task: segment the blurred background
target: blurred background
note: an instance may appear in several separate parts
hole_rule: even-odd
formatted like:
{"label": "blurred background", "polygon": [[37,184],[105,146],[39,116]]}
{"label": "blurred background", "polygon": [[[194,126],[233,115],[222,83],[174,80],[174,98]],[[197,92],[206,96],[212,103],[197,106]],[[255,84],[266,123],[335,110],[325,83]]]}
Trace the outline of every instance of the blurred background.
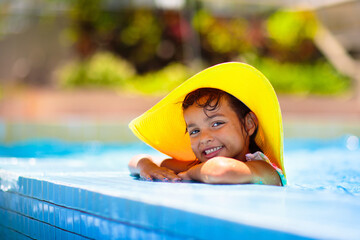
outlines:
{"label": "blurred background", "polygon": [[[360,1],[352,0],[254,0],[121,0],[0,0],[0,141],[5,142],[17,141],[34,137],[58,137],[73,140],[93,139],[115,141],[121,139],[131,139],[132,135],[119,127],[145,111],[191,75],[209,66],[226,61],[239,61],[246,62],[256,67],[266,75],[273,85],[278,95],[284,120],[286,138],[294,135],[332,137],[349,133],[360,137]],[[74,126],[81,130],[72,131]]]}

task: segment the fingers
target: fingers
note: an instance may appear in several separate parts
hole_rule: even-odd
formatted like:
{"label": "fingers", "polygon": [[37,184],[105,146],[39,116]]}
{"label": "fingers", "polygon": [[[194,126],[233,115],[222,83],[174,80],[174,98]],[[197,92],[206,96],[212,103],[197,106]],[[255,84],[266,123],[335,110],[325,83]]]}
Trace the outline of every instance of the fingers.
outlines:
{"label": "fingers", "polygon": [[144,173],[143,172],[140,174],[140,178],[148,181],[152,181],[153,179],[150,174]]}
{"label": "fingers", "polygon": [[165,181],[171,181],[175,182],[177,181],[181,181],[181,178],[173,172],[173,171],[166,168],[158,168],[157,170],[150,172],[152,173],[143,172],[139,175],[145,180],[146,180],[150,181],[156,179],[156,180]]}
{"label": "fingers", "polygon": [[180,181],[181,179],[178,175],[173,172],[173,171],[166,168],[161,168],[165,171],[161,172],[161,173],[164,178],[165,181]]}

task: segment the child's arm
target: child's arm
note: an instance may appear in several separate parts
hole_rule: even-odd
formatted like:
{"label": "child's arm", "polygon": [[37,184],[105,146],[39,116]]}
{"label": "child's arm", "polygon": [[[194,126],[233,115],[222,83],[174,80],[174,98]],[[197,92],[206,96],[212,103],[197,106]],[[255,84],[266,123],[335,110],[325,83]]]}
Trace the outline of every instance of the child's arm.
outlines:
{"label": "child's arm", "polygon": [[136,174],[140,175],[143,179],[151,180],[155,179],[163,181],[179,181],[182,179],[176,174],[187,170],[195,164],[196,164],[196,161],[181,161],[174,159],[166,159],[158,158],[144,154],[140,154],[142,155],[137,155],[132,158],[129,163],[128,166],[131,174],[136,175]]}
{"label": "child's arm", "polygon": [[182,179],[195,180],[200,181],[205,183],[220,184],[230,184],[253,183],[259,183],[271,185],[281,185],[279,176],[274,168],[264,161],[250,161],[245,163],[235,159],[223,157],[215,157],[203,163],[197,165],[182,173],[178,174]]}

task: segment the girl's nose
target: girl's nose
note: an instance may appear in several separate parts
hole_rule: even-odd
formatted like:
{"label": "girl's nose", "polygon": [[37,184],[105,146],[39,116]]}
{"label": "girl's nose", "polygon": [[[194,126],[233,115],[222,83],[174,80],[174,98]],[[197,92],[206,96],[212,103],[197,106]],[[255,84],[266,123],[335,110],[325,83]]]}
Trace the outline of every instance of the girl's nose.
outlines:
{"label": "girl's nose", "polygon": [[213,140],[213,136],[207,131],[202,131],[201,134],[200,139],[200,143],[203,144],[207,144]]}

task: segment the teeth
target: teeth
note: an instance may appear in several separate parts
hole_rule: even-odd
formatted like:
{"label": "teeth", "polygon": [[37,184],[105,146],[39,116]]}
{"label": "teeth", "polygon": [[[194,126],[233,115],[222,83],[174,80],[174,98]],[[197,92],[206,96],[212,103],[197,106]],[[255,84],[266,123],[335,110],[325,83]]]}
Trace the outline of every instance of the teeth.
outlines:
{"label": "teeth", "polygon": [[221,146],[217,147],[211,149],[205,150],[205,154],[209,154],[222,148]]}

